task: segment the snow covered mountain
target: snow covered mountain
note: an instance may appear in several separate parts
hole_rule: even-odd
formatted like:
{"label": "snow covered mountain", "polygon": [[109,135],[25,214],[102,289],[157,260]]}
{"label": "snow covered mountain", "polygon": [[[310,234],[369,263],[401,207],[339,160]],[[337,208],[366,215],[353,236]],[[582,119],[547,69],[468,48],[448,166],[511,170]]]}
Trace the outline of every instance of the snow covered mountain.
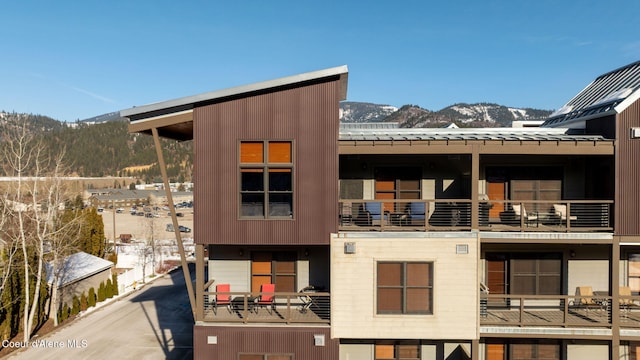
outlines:
{"label": "snow covered mountain", "polygon": [[539,120],[547,118],[553,111],[549,110],[542,110],[527,108],[517,108],[488,103],[468,104],[455,104],[438,111],[431,111],[415,105],[405,105],[398,109],[392,106],[353,102],[343,102],[340,106],[340,118],[342,122],[350,123],[357,122],[396,122],[401,127],[441,127],[454,123],[459,126],[466,127],[509,127],[513,121],[522,120]]}

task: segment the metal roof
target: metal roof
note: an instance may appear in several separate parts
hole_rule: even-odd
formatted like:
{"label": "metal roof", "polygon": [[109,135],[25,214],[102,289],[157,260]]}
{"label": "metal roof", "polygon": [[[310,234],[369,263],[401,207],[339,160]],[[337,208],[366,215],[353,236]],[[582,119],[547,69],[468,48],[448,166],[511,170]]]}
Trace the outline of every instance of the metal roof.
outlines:
{"label": "metal roof", "polygon": [[572,123],[619,113],[625,109],[640,97],[640,61],[638,61],[602,75],[597,78],[561,108],[552,114],[542,125],[546,127],[563,126]]}
{"label": "metal roof", "polygon": [[[58,271],[57,286],[63,286],[75,282],[115,266],[113,262],[100,258],[84,252],[79,252],[74,254],[67,256],[60,267],[55,270]],[[50,262],[46,264],[47,278],[47,283],[52,284],[54,280],[53,266]]]}
{"label": "metal roof", "polygon": [[215,91],[144,105],[119,111],[121,116],[130,118],[132,122],[139,118],[140,115],[148,113],[156,114],[159,111],[164,111],[170,109],[174,109],[172,112],[182,111],[191,109],[198,103],[204,103],[227,98],[231,98],[242,95],[290,86],[297,84],[338,76],[342,84],[340,96],[340,100],[346,100],[348,68],[346,65],[335,67],[271,80]]}
{"label": "metal roof", "polygon": [[564,128],[464,128],[458,129],[424,128],[378,129],[352,129],[340,128],[339,140],[352,141],[407,141],[411,140],[415,141],[420,140],[494,140],[517,141],[602,141],[606,140],[603,136],[597,135],[593,135],[571,134],[571,130]]}

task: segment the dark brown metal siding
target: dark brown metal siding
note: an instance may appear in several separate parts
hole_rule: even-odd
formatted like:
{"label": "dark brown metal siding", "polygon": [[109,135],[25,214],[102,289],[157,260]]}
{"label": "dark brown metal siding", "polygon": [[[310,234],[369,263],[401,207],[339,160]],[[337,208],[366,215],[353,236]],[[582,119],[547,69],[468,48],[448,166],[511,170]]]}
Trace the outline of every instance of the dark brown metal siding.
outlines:
{"label": "dark brown metal siding", "polygon": [[618,116],[616,156],[616,176],[615,211],[615,231],[616,235],[640,235],[640,223],[639,219],[640,209],[640,139],[630,139],[630,129],[633,127],[640,127],[640,101],[636,101]]}
{"label": "dark brown metal siding", "polygon": [[[330,339],[330,328],[278,328],[274,327],[264,328],[240,327],[194,326],[194,359],[209,359],[232,360],[238,359],[238,353],[270,353],[293,354],[295,360],[339,360],[339,341]],[[325,346],[314,346],[314,335],[324,334],[325,340]],[[207,344],[208,336],[217,336],[217,344]]]}
{"label": "dark brown metal siding", "polygon": [[[308,245],[329,243],[329,234],[337,231],[337,215],[339,100],[339,81],[330,81],[214,104],[194,109],[194,196],[195,216],[194,231],[196,242],[203,244],[291,244]],[[294,143],[294,220],[239,220],[238,215],[238,146],[239,140],[261,140],[291,139]]]}

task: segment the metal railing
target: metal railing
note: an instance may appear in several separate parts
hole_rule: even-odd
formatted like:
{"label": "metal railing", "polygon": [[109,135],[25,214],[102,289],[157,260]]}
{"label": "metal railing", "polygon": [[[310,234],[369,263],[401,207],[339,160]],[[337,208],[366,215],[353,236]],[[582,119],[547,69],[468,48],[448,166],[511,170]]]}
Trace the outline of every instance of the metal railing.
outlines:
{"label": "metal railing", "polygon": [[[529,327],[543,326],[548,327],[600,327],[610,328],[612,324],[612,296],[596,295],[587,297],[572,295],[519,295],[489,294],[481,293],[480,300],[480,326],[506,326]],[[640,296],[620,296],[619,305],[619,323],[621,328],[640,328]]]}
{"label": "metal railing", "polygon": [[344,231],[416,231],[469,230],[473,228],[492,231],[519,231],[580,232],[613,231],[613,200],[561,200],[549,201],[529,200],[525,201],[505,200],[480,200],[475,209],[470,199],[403,200],[378,200],[340,200],[339,205],[339,230]]}
{"label": "metal railing", "polygon": [[[330,293],[326,292],[278,292],[274,293],[273,302],[262,301],[264,294],[257,292],[227,292],[223,293],[211,292],[204,292],[205,300],[204,321],[209,322],[270,323],[281,323],[290,324],[294,323],[325,324],[330,324]],[[215,303],[214,299],[221,299],[220,295],[225,300]]]}

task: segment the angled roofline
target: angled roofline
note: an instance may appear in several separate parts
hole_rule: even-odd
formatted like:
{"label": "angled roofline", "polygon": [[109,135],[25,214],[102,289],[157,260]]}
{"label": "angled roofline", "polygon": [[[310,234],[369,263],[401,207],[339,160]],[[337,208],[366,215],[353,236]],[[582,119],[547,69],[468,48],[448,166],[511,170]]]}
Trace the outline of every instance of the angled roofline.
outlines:
{"label": "angled roofline", "polygon": [[629,106],[640,98],[640,60],[623,66],[598,76],[560,108],[550,115],[542,125],[542,127],[566,126],[573,124],[584,124],[585,121],[623,112]]}
{"label": "angled roofline", "polygon": [[129,117],[132,121],[136,121],[131,118],[145,118],[144,114],[155,114],[160,111],[165,111],[171,109],[175,109],[175,111],[182,111],[194,108],[197,103],[208,102],[226,98],[239,96],[246,94],[284,87],[291,86],[302,83],[316,81],[325,78],[338,77],[341,83],[340,94],[340,100],[346,100],[348,77],[348,69],[346,65],[289,76],[266,81],[239,86],[170,100],[129,108],[120,111],[120,117]]}

